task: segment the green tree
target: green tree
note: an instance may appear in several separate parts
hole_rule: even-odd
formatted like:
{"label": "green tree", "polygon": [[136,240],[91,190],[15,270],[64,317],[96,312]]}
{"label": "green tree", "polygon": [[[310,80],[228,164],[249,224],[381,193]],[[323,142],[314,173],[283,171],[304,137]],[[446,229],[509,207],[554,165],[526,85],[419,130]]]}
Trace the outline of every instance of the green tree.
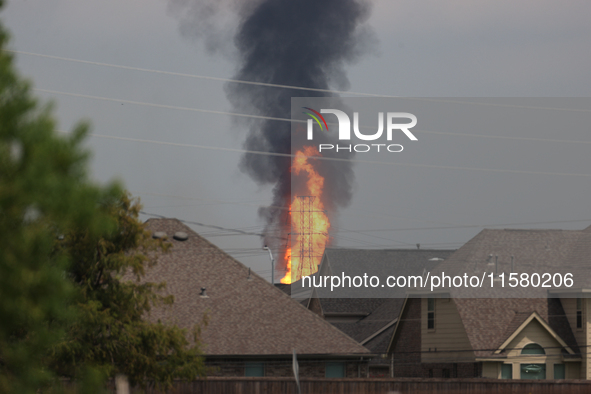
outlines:
{"label": "green tree", "polygon": [[84,228],[90,235],[104,232],[108,226],[107,217],[96,210],[96,202],[121,193],[115,186],[103,189],[90,185],[86,173],[87,153],[81,146],[87,127],[81,124],[68,136],[59,136],[55,130],[55,123],[50,114],[50,108],[41,108],[31,95],[29,85],[19,77],[14,69],[12,56],[5,51],[8,35],[0,25],[0,392],[24,394],[37,392],[38,388],[47,387],[57,376],[47,364],[53,348],[62,341],[65,327],[76,318],[67,309],[68,299],[73,293],[73,287],[65,274],[70,262],[66,254],[55,252],[55,242],[59,236],[75,228]]}
{"label": "green tree", "polygon": [[87,231],[76,231],[66,234],[61,246],[74,261],[70,270],[70,275],[77,289],[77,302],[74,307],[81,318],[70,327],[67,338],[58,349],[59,370],[65,375],[73,376],[78,365],[91,366],[112,377],[120,373],[127,375],[132,385],[145,385],[147,380],[167,388],[174,379],[192,380],[204,374],[204,365],[199,346],[199,327],[193,328],[191,342],[187,337],[187,332],[175,326],[168,326],[159,321],[151,323],[148,318],[152,306],[164,306],[173,302],[173,297],[160,295],[166,284],[142,281],[146,269],[156,263],[157,255],[166,251],[171,244],[153,239],[139,218],[140,204],[125,194],[102,204],[101,208],[115,223],[110,232],[98,236]]}
{"label": "green tree", "polygon": [[88,152],[82,147],[88,127],[81,123],[67,136],[57,134],[50,107],[41,107],[32,96],[30,86],[15,72],[12,56],[6,49],[8,35],[0,24],[0,393],[32,394],[50,386],[62,375],[78,379],[89,375],[96,385],[81,385],[80,392],[98,392],[101,387],[101,376],[112,376],[117,373],[126,373],[133,383],[143,382],[145,378],[167,385],[175,378],[193,378],[203,373],[203,361],[199,356],[198,327],[194,330],[191,344],[184,330],[145,320],[152,305],[171,303],[173,298],[158,295],[164,284],[126,282],[121,276],[129,272],[139,280],[149,265],[154,263],[153,253],[166,245],[152,241],[138,218],[139,207],[115,184],[100,188],[89,183],[87,173]]}

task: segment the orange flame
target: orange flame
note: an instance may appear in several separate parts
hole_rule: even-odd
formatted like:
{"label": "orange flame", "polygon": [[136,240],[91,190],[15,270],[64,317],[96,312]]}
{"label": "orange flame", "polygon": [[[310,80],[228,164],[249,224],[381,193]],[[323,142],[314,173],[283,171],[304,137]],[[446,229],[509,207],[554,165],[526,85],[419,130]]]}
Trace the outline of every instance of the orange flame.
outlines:
{"label": "orange flame", "polygon": [[[296,190],[289,210],[292,232],[292,247],[288,247],[284,256],[287,263],[287,274],[281,279],[281,283],[290,283],[298,280],[303,276],[307,276],[317,272],[324,250],[329,239],[328,233],[330,222],[325,212],[322,200],[323,195],[324,179],[309,161],[309,157],[321,156],[315,147],[307,146],[296,153],[292,166],[292,174],[299,175],[305,172],[307,179],[304,190]],[[308,228],[307,223],[311,223],[312,228]],[[304,198],[300,196],[310,196]]]}

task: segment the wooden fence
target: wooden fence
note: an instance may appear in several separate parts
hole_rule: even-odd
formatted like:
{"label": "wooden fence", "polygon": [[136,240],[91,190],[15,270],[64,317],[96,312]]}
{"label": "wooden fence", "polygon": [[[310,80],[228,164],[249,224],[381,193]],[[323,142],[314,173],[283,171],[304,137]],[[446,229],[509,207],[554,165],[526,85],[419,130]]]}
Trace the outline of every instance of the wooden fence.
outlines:
{"label": "wooden fence", "polygon": [[[552,381],[548,380],[509,380],[487,379],[429,379],[407,378],[383,379],[335,379],[303,378],[301,382],[301,394],[386,394],[390,393],[437,394],[559,394],[591,394],[591,381],[577,380]],[[278,378],[210,377],[206,379],[190,382],[176,382],[173,388],[169,390],[167,394],[297,394],[296,384],[292,378]],[[149,388],[144,391],[137,389],[132,389],[130,394],[162,394],[159,390]]]}

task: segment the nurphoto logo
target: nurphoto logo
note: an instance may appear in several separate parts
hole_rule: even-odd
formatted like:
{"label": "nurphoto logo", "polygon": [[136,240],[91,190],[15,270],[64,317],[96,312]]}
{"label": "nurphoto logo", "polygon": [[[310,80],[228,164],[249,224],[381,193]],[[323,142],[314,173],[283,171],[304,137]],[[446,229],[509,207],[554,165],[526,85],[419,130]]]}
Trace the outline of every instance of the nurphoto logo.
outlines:
{"label": "nurphoto logo", "polygon": [[[343,111],[335,109],[320,109],[319,112],[309,107],[301,107],[308,111],[302,112],[312,118],[307,120],[307,140],[314,140],[314,120],[321,131],[329,131],[328,124],[322,114],[332,114],[336,116],[338,123],[338,137],[339,141],[351,141],[352,137],[351,130],[351,121],[349,116]],[[413,128],[417,123],[417,117],[411,113],[403,112],[387,112],[385,117],[386,119],[386,141],[391,141],[395,131],[400,131],[412,141],[417,141],[416,137],[409,129]],[[357,152],[362,153],[372,151],[402,152],[403,146],[399,144],[373,143],[369,144],[327,144],[323,143],[318,146],[318,152],[330,150],[339,151]],[[384,112],[378,112],[378,130],[372,134],[365,134],[361,132],[359,124],[359,112],[353,112],[353,129],[354,137],[362,141],[376,141],[383,137],[384,131]],[[400,120],[406,120],[406,122],[399,123]]]}

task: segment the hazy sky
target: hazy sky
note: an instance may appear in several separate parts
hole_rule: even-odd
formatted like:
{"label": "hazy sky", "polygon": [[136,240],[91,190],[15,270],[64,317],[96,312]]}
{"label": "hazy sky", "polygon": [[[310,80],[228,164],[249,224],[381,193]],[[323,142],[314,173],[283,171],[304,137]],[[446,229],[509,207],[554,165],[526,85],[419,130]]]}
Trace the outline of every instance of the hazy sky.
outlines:
{"label": "hazy sky", "polygon": [[[186,146],[193,145],[241,149],[246,131],[228,116],[187,110],[232,111],[224,92],[224,82],[45,58],[20,53],[16,60],[22,74],[33,80],[35,88],[54,91],[37,93],[43,100],[53,99],[61,130],[69,130],[79,119],[91,120],[93,134],[180,144],[172,145],[91,137],[87,144],[93,152],[92,175],[99,183],[119,178],[133,194],[142,198],[145,212],[250,232],[261,232],[264,223],[257,216],[257,208],[270,203],[270,188],[258,186],[239,170],[240,153]],[[591,174],[591,138],[588,130],[474,130],[473,134],[547,139],[522,141],[448,135],[418,134],[421,144],[391,160],[403,164],[426,164],[434,167],[355,164],[356,184],[352,204],[342,212],[334,231],[335,245],[364,248],[407,248],[419,243],[426,248],[454,248],[462,245],[485,226],[516,223],[539,223],[512,227],[580,229],[591,224],[589,205]],[[368,23],[373,29],[375,41],[358,61],[347,68],[351,91],[409,97],[558,97],[587,97],[591,95],[591,26],[588,22],[591,6],[588,1],[557,2],[544,0],[467,2],[463,1],[410,1],[376,0]],[[13,50],[146,69],[231,79],[236,70],[232,42],[220,37],[228,45],[213,55],[204,49],[203,42],[181,33],[179,18],[164,0],[9,0],[0,17],[11,32]],[[259,238],[192,225],[195,230],[269,279],[270,263]],[[580,175],[525,174],[513,170]],[[110,100],[70,96],[54,92],[102,97]],[[482,171],[477,168],[506,170],[499,172]],[[132,101],[161,105],[140,105]]]}

